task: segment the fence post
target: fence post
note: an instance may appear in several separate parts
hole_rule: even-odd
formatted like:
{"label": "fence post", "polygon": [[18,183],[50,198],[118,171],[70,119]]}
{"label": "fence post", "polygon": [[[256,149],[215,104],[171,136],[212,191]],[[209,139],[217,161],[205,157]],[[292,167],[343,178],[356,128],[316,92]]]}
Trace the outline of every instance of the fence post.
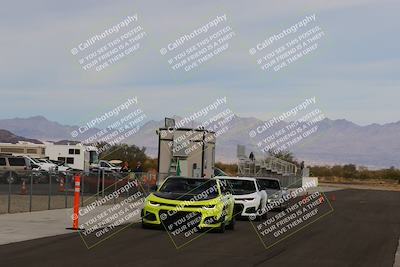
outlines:
{"label": "fence post", "polygon": [[80,189],[81,193],[80,191],[81,197],[81,207],[83,207],[83,201],[84,203],[83,199],[84,185],[84,178],[85,180],[84,172],[82,172],[81,187],[81,191]]}
{"label": "fence post", "polygon": [[104,199],[105,191],[105,172],[103,169],[102,174],[102,196]]}
{"label": "fence post", "polygon": [[[127,179],[127,183],[131,182],[130,181],[130,172],[129,175],[125,178]],[[129,188],[126,193],[126,196],[128,199],[129,195]],[[134,173],[134,180],[136,178]]]}
{"label": "fence post", "polygon": [[68,193],[67,195],[68,187],[68,178],[69,172],[67,171],[66,170],[65,175],[64,188],[66,189],[64,190],[65,196],[65,208],[69,207],[68,206],[68,197],[67,199]]}
{"label": "fence post", "polygon": [[[117,190],[117,184],[119,180],[119,179],[115,174],[114,178],[115,176],[114,187],[114,192],[118,191]],[[114,196],[114,204],[116,204],[116,199]]]}
{"label": "fence post", "polygon": [[51,206],[51,185],[52,187],[51,178],[52,178],[51,169],[49,169],[49,184],[48,199],[48,210],[50,210]]}
{"label": "fence post", "polygon": [[150,183],[151,179],[149,175],[149,173],[145,173],[146,178],[147,177],[146,181],[147,179],[147,192],[150,192]]}
{"label": "fence post", "polygon": [[11,205],[11,175],[12,175],[10,170],[9,175],[9,183],[8,198],[8,213],[10,213]]}
{"label": "fence post", "polygon": [[100,173],[101,171],[99,167],[98,172],[97,186],[96,201],[98,199],[100,187]]}
{"label": "fence post", "polygon": [[30,182],[30,197],[29,208],[29,212],[33,211],[32,210],[32,199],[33,183],[33,172],[31,169]]}

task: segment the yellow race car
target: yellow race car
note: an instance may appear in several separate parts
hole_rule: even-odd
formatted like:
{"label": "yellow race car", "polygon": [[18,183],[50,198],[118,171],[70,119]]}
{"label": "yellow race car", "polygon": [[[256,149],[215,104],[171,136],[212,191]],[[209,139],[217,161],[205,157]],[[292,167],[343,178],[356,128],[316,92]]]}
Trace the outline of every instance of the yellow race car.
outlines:
{"label": "yellow race car", "polygon": [[177,177],[168,177],[156,191],[152,193],[146,198],[142,212],[142,227],[147,228],[154,226],[161,226],[168,231],[176,231],[176,229],[180,229],[179,231],[187,230],[196,227],[200,229],[213,228],[219,232],[223,232],[227,229],[234,229],[235,219],[233,215],[234,199],[225,183],[216,179]]}

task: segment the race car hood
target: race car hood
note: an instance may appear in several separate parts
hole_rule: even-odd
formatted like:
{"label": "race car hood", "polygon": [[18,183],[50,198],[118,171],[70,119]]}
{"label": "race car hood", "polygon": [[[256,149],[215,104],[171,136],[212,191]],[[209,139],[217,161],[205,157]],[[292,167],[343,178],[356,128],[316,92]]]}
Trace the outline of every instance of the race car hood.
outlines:
{"label": "race car hood", "polygon": [[218,196],[212,195],[202,196],[197,194],[193,194],[174,192],[159,192],[157,191],[153,193],[154,196],[165,199],[171,200],[188,201],[192,200],[197,197],[197,201],[206,200],[208,200],[216,198]]}
{"label": "race car hood", "polygon": [[254,192],[254,193],[242,195],[233,195],[234,199],[237,200],[248,199],[252,198],[256,198],[258,196],[257,192]]}

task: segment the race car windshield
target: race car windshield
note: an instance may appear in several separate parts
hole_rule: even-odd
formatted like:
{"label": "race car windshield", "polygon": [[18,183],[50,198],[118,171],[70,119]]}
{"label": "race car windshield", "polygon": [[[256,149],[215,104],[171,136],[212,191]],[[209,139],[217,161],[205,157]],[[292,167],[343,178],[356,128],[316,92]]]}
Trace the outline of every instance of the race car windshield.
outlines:
{"label": "race car windshield", "polygon": [[202,199],[208,199],[218,197],[217,185],[215,180],[203,179],[198,179],[176,178],[170,178],[166,180],[166,181],[158,191],[162,193],[176,193],[183,194],[198,195],[202,195]]}
{"label": "race car windshield", "polygon": [[280,186],[278,181],[274,180],[263,179],[259,179],[257,180],[259,184],[260,185],[262,190],[270,189],[279,190],[280,190]]}
{"label": "race car windshield", "polygon": [[250,194],[256,192],[256,189],[254,181],[244,180],[240,180],[239,180],[228,179],[223,181],[226,181],[228,184],[228,188],[230,187],[234,195],[239,195]]}

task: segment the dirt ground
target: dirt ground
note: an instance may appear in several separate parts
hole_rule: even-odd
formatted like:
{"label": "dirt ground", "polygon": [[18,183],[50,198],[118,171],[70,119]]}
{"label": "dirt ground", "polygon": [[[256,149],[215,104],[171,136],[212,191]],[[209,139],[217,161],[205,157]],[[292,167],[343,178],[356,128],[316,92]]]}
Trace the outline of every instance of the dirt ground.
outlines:
{"label": "dirt ground", "polygon": [[319,177],[318,179],[320,185],[335,186],[344,187],[342,188],[360,189],[383,190],[396,191],[400,191],[400,185],[397,181],[392,179],[388,180],[381,179],[381,180],[374,179],[366,180],[355,179],[351,179],[340,177]]}
{"label": "dirt ground", "polygon": [[[29,212],[30,202],[30,196],[26,195],[12,194],[10,197],[10,213]],[[62,196],[64,195],[52,195],[50,201],[50,209],[56,209],[73,208],[74,198],[72,195]],[[32,195],[32,204],[31,211],[35,211],[48,210],[48,204],[49,200],[48,196],[42,195]],[[8,213],[8,195],[0,195],[0,214]],[[92,196],[85,196],[82,203],[86,206],[96,200],[96,198]],[[118,202],[127,199],[124,197],[118,198]]]}
{"label": "dirt ground", "polygon": [[[28,212],[30,204],[30,199],[29,195],[18,195],[14,194],[10,196],[10,213],[24,212]],[[50,202],[50,209],[71,208],[74,200],[73,196],[67,196],[67,200],[65,196],[52,196]],[[32,195],[32,211],[48,210],[48,196],[38,195]],[[8,207],[8,195],[0,195],[0,214],[7,213]]]}

